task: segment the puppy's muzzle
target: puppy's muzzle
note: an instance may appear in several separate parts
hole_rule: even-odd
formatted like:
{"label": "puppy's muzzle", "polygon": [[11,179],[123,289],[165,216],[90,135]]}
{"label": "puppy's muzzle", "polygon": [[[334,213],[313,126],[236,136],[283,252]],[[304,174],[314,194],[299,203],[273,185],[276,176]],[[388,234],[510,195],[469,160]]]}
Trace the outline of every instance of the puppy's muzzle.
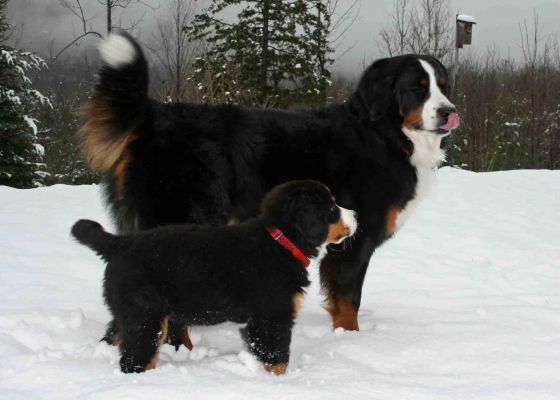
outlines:
{"label": "puppy's muzzle", "polygon": [[340,210],[340,216],[339,220],[335,223],[329,226],[329,233],[327,239],[327,244],[336,244],[340,243],[347,238],[353,236],[357,229],[358,225],[357,218],[357,214],[355,211],[351,210],[338,206]]}

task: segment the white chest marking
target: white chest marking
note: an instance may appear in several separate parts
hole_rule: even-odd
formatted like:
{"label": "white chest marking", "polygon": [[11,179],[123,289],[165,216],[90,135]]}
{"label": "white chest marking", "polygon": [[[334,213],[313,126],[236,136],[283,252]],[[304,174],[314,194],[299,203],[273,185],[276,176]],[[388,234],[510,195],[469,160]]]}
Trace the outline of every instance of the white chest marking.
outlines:
{"label": "white chest marking", "polygon": [[328,245],[324,244],[318,248],[318,253],[317,257],[308,259],[310,260],[310,266],[308,267],[319,267],[323,258],[327,255],[328,251],[327,246]]}
{"label": "white chest marking", "polygon": [[421,168],[416,167],[416,171],[418,180],[417,183],[414,198],[408,202],[403,210],[398,214],[396,222],[395,231],[398,231],[403,226],[410,216],[418,206],[423,198],[429,193],[436,180],[435,176],[435,172],[433,169]]}
{"label": "white chest marking", "polygon": [[426,60],[419,60],[420,64],[429,76],[429,87],[430,95],[423,107],[422,117],[424,130],[418,130],[402,127],[403,133],[410,139],[414,146],[413,152],[409,160],[412,166],[416,169],[417,181],[414,197],[397,217],[396,226],[396,230],[400,229],[404,224],[411,214],[418,206],[421,201],[431,190],[436,181],[435,172],[437,168],[445,159],[445,153],[440,147],[442,138],[447,135],[433,132],[438,126],[437,109],[440,107],[454,107],[438,87],[434,69]]}
{"label": "white chest marking", "polygon": [[414,130],[403,127],[403,131],[408,138],[413,142],[414,148],[413,152],[410,158],[410,163],[416,169],[417,183],[415,190],[414,198],[408,202],[402,212],[398,215],[396,223],[396,230],[399,230],[417,207],[421,201],[431,190],[436,181],[435,172],[439,164],[445,160],[445,152],[440,147],[441,141],[444,135],[438,135],[428,131],[424,131]]}

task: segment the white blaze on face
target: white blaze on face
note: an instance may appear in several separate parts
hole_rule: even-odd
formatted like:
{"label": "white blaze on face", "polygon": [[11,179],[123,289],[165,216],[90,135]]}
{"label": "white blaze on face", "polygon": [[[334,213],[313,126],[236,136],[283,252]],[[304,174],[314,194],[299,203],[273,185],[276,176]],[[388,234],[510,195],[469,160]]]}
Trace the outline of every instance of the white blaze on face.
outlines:
{"label": "white blaze on face", "polygon": [[437,113],[437,109],[444,107],[454,107],[454,106],[441,91],[437,84],[437,80],[434,69],[426,60],[419,59],[420,64],[429,76],[429,97],[424,104],[422,114],[424,129],[427,130],[437,130],[439,127],[439,117]]}
{"label": "white blaze on face", "polygon": [[[358,224],[356,219],[355,212],[351,210],[338,206],[340,210],[340,213],[343,224],[350,230],[348,237],[354,235],[357,229]],[[341,239],[341,241],[343,240],[345,239]]]}
{"label": "white blaze on face", "polygon": [[[423,129],[419,130],[405,127],[402,128],[403,132],[411,141],[414,145],[413,152],[410,158],[411,164],[418,169],[416,174],[420,174],[419,169],[423,169],[430,170],[445,161],[445,153],[441,148],[441,139],[449,134],[435,132],[439,127],[439,117],[436,111],[442,107],[455,107],[441,91],[437,84],[437,80],[434,69],[427,61],[419,59],[420,64],[429,76],[429,96],[424,104],[422,112],[423,124]],[[425,179],[418,178],[417,192],[425,191],[420,189],[431,184],[425,185]]]}

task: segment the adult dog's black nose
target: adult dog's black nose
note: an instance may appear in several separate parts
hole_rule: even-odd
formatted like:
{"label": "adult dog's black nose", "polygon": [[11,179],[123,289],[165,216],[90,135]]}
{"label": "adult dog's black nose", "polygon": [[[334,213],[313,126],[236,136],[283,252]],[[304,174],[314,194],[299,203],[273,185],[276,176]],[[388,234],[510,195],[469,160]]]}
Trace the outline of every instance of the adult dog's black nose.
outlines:
{"label": "adult dog's black nose", "polygon": [[455,107],[440,107],[442,108],[438,108],[437,111],[438,114],[442,119],[447,120],[448,116],[452,113],[456,113],[457,111]]}

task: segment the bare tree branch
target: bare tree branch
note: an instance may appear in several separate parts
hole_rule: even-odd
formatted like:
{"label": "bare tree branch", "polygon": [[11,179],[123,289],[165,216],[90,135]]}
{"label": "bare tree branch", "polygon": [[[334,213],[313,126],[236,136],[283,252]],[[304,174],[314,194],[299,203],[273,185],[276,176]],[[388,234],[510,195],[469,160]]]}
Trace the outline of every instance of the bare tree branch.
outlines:
{"label": "bare tree branch", "polygon": [[329,42],[331,46],[336,47],[338,43],[342,38],[352,27],[359,17],[359,13],[361,8],[361,0],[355,0],[345,9],[339,14],[339,7],[340,5],[339,0],[326,0],[326,8],[331,24],[329,28]]}
{"label": "bare tree branch", "polygon": [[63,53],[69,48],[85,37],[91,35],[93,35],[97,37],[102,39],[103,37],[102,35],[97,32],[93,31],[88,31],[74,39],[54,56],[54,60],[55,60]]}
{"label": "bare tree branch", "polygon": [[409,0],[396,0],[391,16],[391,22],[379,32],[378,48],[389,56],[408,53],[425,54],[430,54],[440,59],[444,59],[452,54],[453,44],[453,31],[449,0],[420,0],[414,3]]}
{"label": "bare tree branch", "polygon": [[82,39],[86,37],[91,35],[95,36],[99,38],[103,38],[103,35],[96,31],[91,28],[87,27],[88,22],[95,18],[95,16],[87,18],[80,0],[75,0],[76,4],[72,5],[69,0],[59,0],[60,5],[69,11],[78,18],[81,23],[82,27],[82,33],[65,46],[55,55],[54,60],[55,60],[68,49],[77,43]]}
{"label": "bare tree branch", "polygon": [[172,99],[174,101],[186,100],[188,95],[187,90],[188,90],[187,81],[194,59],[198,49],[194,44],[189,41],[188,34],[184,29],[192,20],[195,14],[195,0],[169,0],[167,12],[164,16],[158,19],[157,26],[157,30],[153,38],[154,46],[147,46],[159,61],[163,69],[164,93],[161,97]]}
{"label": "bare tree branch", "polygon": [[[84,38],[88,36],[95,36],[102,39],[105,36],[95,29],[88,23],[97,17],[97,15],[87,16],[82,3],[85,0],[59,0],[59,4],[77,18],[80,23],[81,28],[79,33],[75,33],[75,37],[56,54],[53,59],[55,60],[67,50],[78,43]],[[112,10],[115,8],[125,9],[134,4],[139,4],[154,11],[159,7],[159,2],[157,7],[144,0],[98,0],[98,3],[107,7],[107,32],[110,33],[113,27],[112,21],[113,15]],[[142,22],[147,14],[146,10],[140,17],[133,21],[129,21],[130,25],[126,27],[122,27],[122,13],[119,19],[118,26],[127,31],[131,31],[137,28]]]}

